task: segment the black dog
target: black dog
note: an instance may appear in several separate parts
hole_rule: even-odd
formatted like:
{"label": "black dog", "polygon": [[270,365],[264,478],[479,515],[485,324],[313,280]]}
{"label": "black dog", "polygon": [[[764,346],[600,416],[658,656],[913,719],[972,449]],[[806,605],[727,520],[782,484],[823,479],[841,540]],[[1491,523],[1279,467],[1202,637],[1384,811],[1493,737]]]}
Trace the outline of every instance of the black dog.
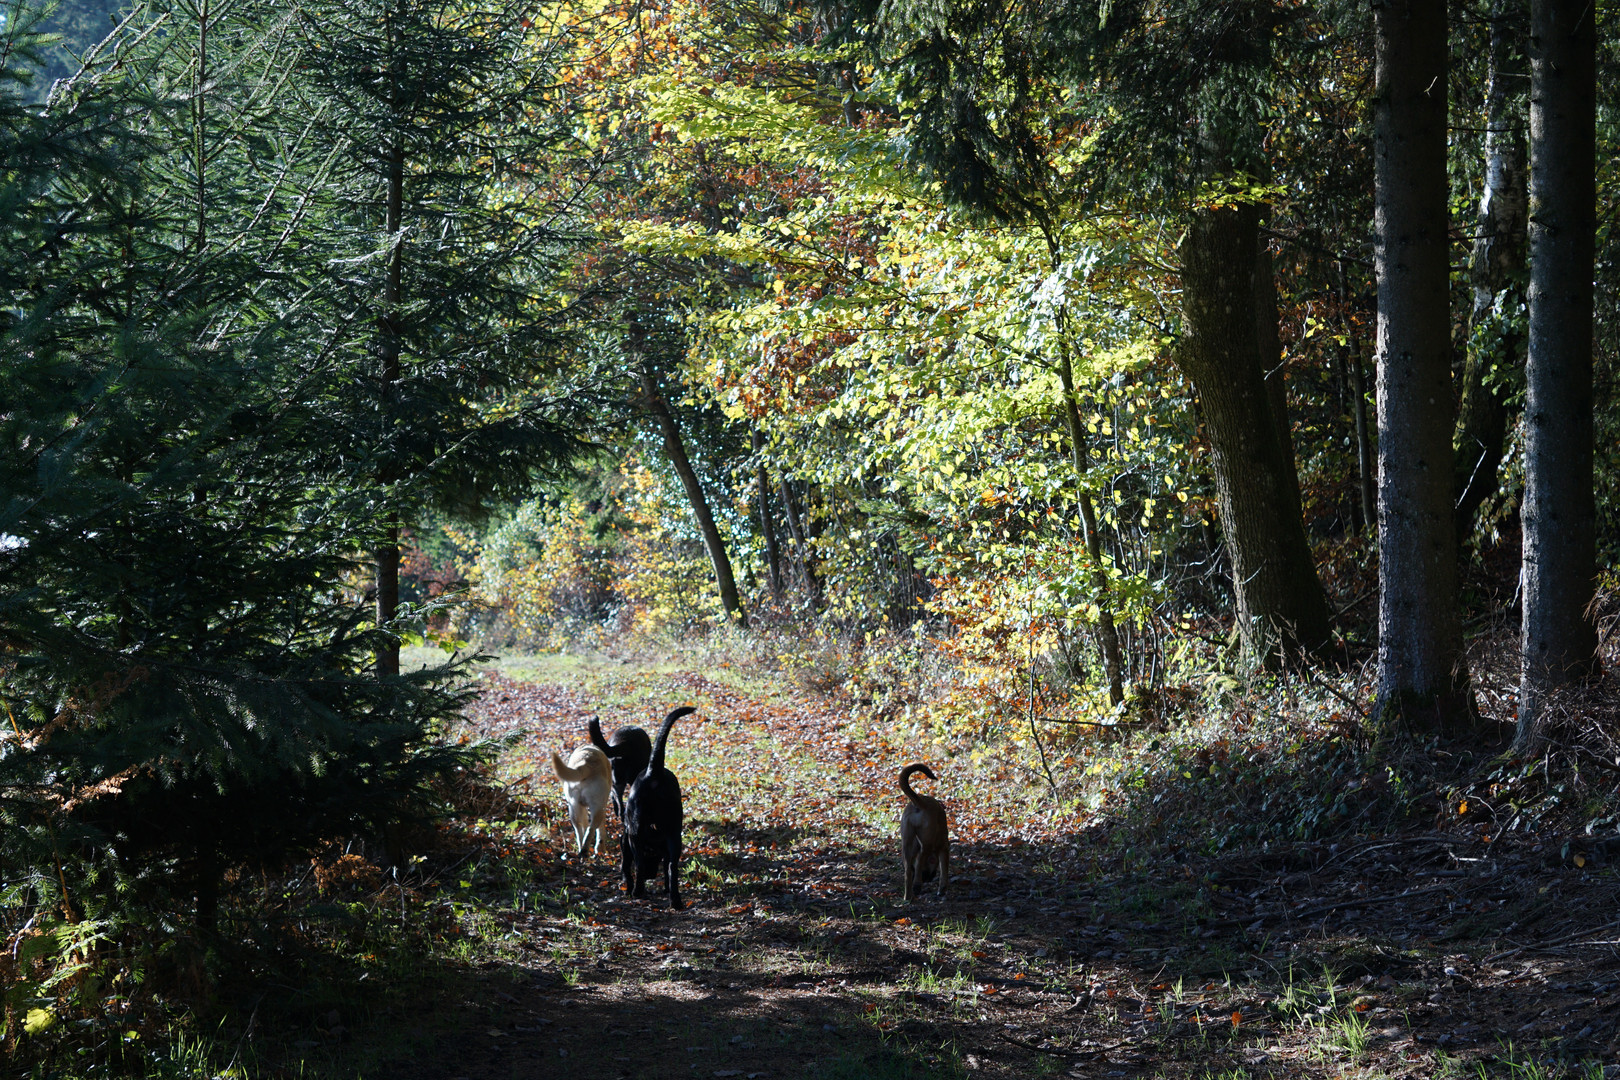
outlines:
{"label": "black dog", "polygon": [[645,730],[637,726],[620,727],[613,735],[611,742],[604,740],[598,719],[593,717],[588,724],[590,742],[608,756],[612,768],[614,808],[622,823],[624,816],[624,791],[646,768],[652,754],[651,740]]}
{"label": "black dog", "polygon": [[630,785],[625,795],[621,852],[626,886],[633,896],[646,896],[645,883],[656,878],[661,869],[665,872],[671,910],[680,910],[683,906],[678,889],[678,867],[682,849],[681,831],[683,820],[682,796],[676,776],[664,766],[667,739],[676,719],[696,711],[694,707],[681,707],[669,713],[660,729],[647,767]]}

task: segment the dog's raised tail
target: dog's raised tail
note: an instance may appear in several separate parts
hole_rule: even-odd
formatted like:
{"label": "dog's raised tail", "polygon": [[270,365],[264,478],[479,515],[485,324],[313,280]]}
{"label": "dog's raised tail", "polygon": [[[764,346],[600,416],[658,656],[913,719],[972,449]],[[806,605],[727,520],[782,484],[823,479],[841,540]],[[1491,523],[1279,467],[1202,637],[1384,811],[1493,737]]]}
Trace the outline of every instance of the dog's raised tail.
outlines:
{"label": "dog's raised tail", "polygon": [[932,780],[937,780],[936,776],[926,764],[920,763],[915,763],[907,766],[902,769],[899,776],[899,787],[912,802],[921,804],[922,800],[910,787],[909,778],[915,773],[920,773]]}
{"label": "dog's raised tail", "polygon": [[694,706],[684,706],[671,711],[666,717],[658,732],[648,768],[655,771],[664,768],[665,752],[667,740],[676,720],[686,715],[698,711]]}
{"label": "dog's raised tail", "polygon": [[609,745],[603,735],[598,718],[593,716],[588,723],[589,742],[605,753],[611,760],[615,755],[615,749]]}

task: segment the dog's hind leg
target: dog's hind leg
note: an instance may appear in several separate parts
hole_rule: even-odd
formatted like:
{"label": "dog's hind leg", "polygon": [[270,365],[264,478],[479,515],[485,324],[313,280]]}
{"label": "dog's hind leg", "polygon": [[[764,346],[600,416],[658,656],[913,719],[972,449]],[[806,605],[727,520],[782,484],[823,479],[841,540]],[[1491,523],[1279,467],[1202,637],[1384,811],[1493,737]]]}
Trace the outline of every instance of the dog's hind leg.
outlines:
{"label": "dog's hind leg", "polygon": [[667,849],[667,863],[666,867],[667,885],[670,906],[671,910],[681,910],[684,906],[679,894],[678,877],[678,870],[682,849],[681,841],[678,834],[669,839]]}
{"label": "dog's hind leg", "polygon": [[[638,846],[628,858],[626,871],[632,897],[643,898],[647,897],[646,886],[647,882],[656,872],[656,866],[650,868],[644,864],[642,848]],[[642,837],[642,847],[650,842],[647,838]]]}
{"label": "dog's hind leg", "polygon": [[632,846],[628,836],[621,834],[621,866],[627,895],[634,896],[637,890],[637,876]]}
{"label": "dog's hind leg", "polygon": [[938,895],[943,897],[948,882],[949,872],[949,861],[950,857],[948,845],[941,848],[939,855],[939,878]]}
{"label": "dog's hind leg", "polygon": [[595,836],[592,851],[593,858],[599,855],[607,814],[607,804],[603,803],[595,808],[593,813],[592,826]]}
{"label": "dog's hind leg", "polygon": [[913,899],[914,893],[915,871],[914,858],[907,843],[903,838],[901,846],[902,861],[904,869],[904,880],[903,897],[904,901],[909,902]]}
{"label": "dog's hind leg", "polygon": [[569,806],[570,821],[573,827],[576,839],[576,858],[583,856],[590,831],[590,812],[584,802],[571,800]]}

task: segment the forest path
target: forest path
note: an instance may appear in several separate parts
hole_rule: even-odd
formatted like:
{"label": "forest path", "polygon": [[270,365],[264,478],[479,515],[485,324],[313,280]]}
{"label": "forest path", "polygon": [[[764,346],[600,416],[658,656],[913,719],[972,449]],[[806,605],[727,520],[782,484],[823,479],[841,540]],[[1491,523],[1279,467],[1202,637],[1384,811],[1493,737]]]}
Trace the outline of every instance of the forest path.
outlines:
{"label": "forest path", "polygon": [[[615,837],[582,863],[560,856],[501,920],[519,946],[511,964],[487,964],[488,985],[464,1002],[455,1032],[398,1074],[435,1080],[585,1080],[674,1076],[758,1078],[1435,1076],[1485,1063],[1488,1075],[1518,1075],[1533,1061],[1583,1062],[1573,1076],[1620,1074],[1616,1039],[1620,889],[1598,852],[1580,869],[1527,852],[1474,852],[1465,838],[1418,835],[1158,865],[1113,851],[1071,817],[1054,818],[1028,772],[1007,761],[950,759],[941,747],[867,731],[826,701],[719,668],[702,672],[599,660],[487,678],[472,724],[483,735],[509,738],[508,775],[528,776],[552,850],[571,851],[572,836],[549,770],[549,751],[583,744],[587,718],[654,729],[667,708],[690,703],[700,711],[676,724],[667,756],[686,793],[685,912],[622,894]],[[952,818],[953,888],[903,905],[895,835],[900,765],[929,760]]]}

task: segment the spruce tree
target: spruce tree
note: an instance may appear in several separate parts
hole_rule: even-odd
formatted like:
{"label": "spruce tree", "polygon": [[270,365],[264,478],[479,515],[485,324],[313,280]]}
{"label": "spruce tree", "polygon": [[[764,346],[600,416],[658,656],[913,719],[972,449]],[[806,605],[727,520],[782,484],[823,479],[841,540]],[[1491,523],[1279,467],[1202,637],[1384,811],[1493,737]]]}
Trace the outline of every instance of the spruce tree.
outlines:
{"label": "spruce tree", "polygon": [[1597,635],[1589,613],[1596,586],[1593,414],[1593,282],[1596,224],[1596,29],[1592,7],[1563,0],[1531,0],[1530,288],[1524,467],[1521,680],[1516,750],[1534,753],[1555,691],[1590,677],[1597,667]]}
{"label": "spruce tree", "polygon": [[[340,407],[355,421],[344,452],[370,475],[372,492],[387,520],[373,553],[376,623],[388,627],[399,613],[399,534],[431,506],[468,517],[525,494],[536,473],[558,473],[581,447],[582,394],[554,380],[564,305],[558,279],[582,231],[549,186],[550,159],[569,139],[564,106],[548,85],[558,38],[532,26],[528,13],[515,7],[470,9],[446,0],[366,0],[316,3],[300,8],[303,71],[314,93],[311,122],[334,152],[334,185],[324,195],[326,300],[356,330],[345,343],[360,374]],[[379,672],[398,671],[398,645],[385,644],[377,658]]]}
{"label": "spruce tree", "polygon": [[1445,0],[1386,0],[1377,7],[1377,83],[1375,143],[1377,190],[1379,538],[1379,634],[1377,709],[1384,717],[1422,728],[1467,729],[1474,717],[1458,607],[1458,574],[1453,501],[1452,436],[1454,417],[1451,382],[1448,274],[1447,101],[1445,92],[1448,67]]}
{"label": "spruce tree", "polygon": [[[466,749],[436,746],[431,734],[462,702],[461,675],[450,667],[379,679],[364,664],[385,642],[348,586],[356,552],[374,544],[387,522],[343,446],[354,374],[341,347],[342,321],[308,303],[313,291],[286,252],[313,238],[308,207],[319,195],[326,151],[310,139],[279,59],[290,42],[270,16],[242,3],[235,19],[204,26],[170,15],[166,33],[131,37],[112,64],[59,91],[45,111],[25,105],[26,84],[0,80],[0,289],[0,441],[0,693],[8,725],[0,760],[0,804],[7,864],[51,869],[36,875],[39,889],[79,912],[121,896],[164,911],[177,888],[195,899],[198,924],[212,926],[223,868],[246,859],[273,861],[326,839],[430,811],[432,780],[469,759]],[[235,76],[198,78],[203,56]],[[13,34],[0,73],[15,77]]]}

